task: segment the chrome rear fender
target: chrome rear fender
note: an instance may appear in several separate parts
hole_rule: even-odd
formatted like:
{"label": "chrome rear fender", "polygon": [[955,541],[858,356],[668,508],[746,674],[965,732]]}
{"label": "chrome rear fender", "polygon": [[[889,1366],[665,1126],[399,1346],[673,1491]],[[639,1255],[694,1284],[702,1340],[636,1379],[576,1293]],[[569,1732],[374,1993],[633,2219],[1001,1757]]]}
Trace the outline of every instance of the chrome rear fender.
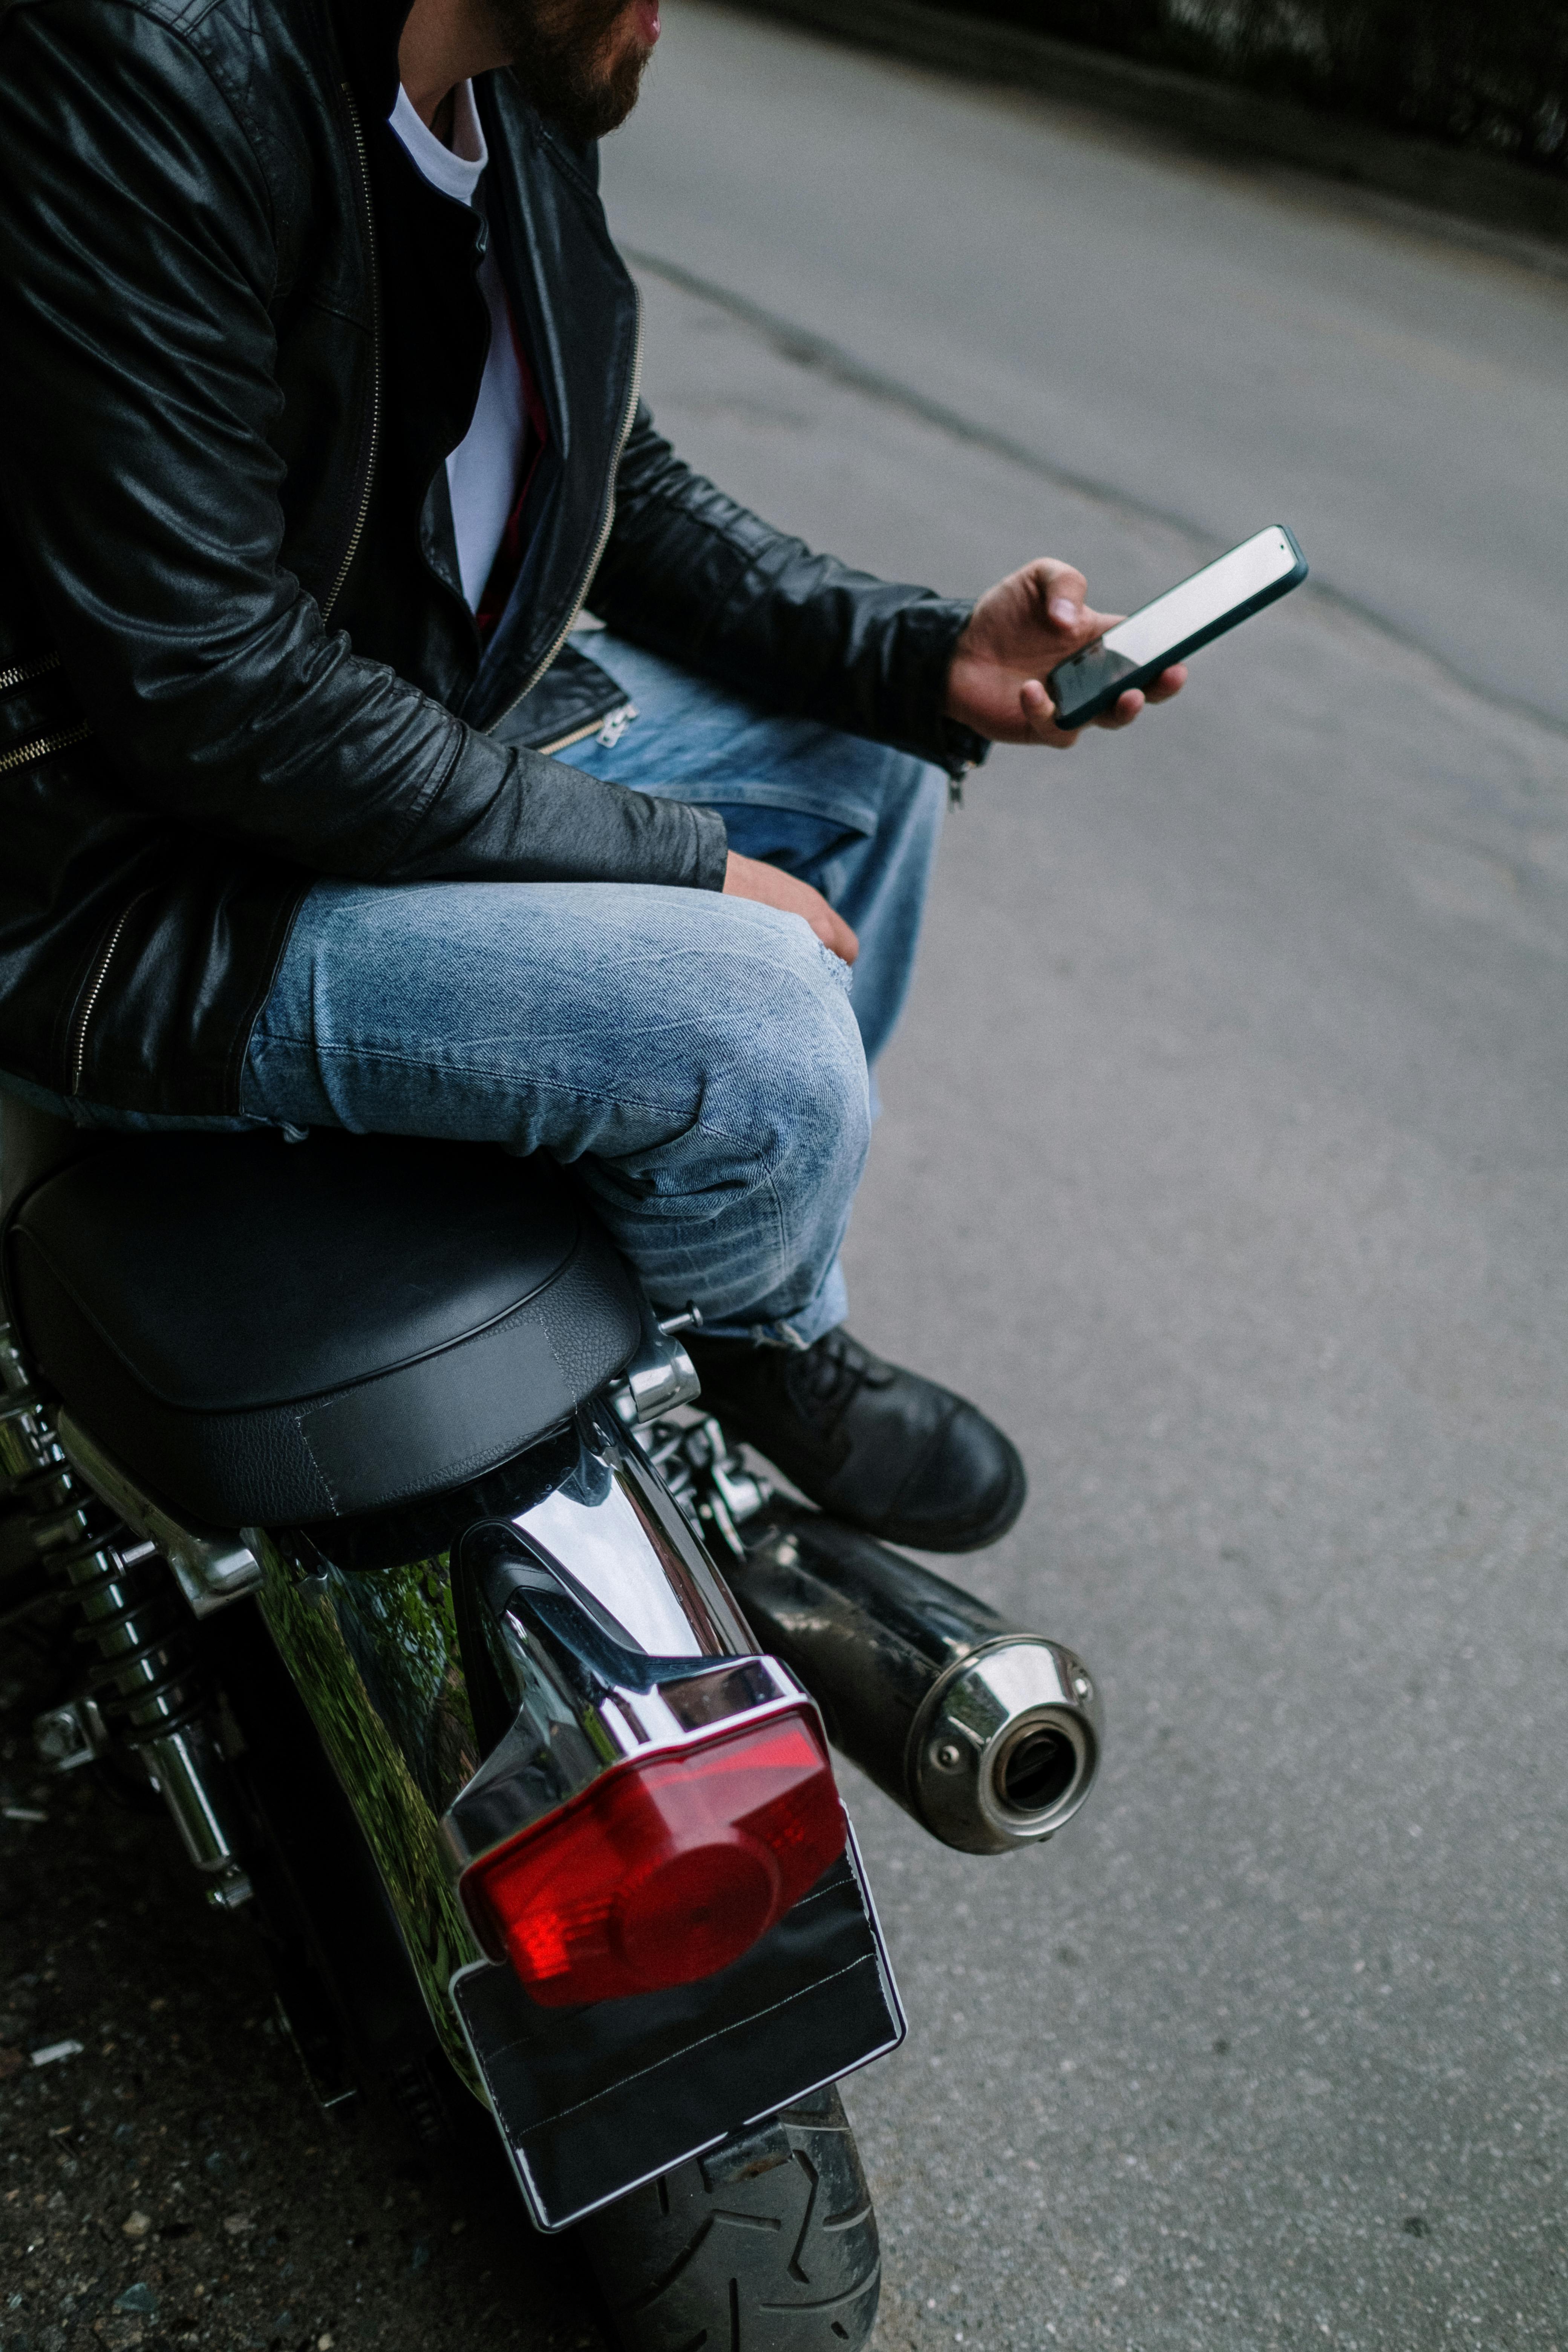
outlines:
{"label": "chrome rear fender", "polygon": [[755,1657],[755,1642],[705,1550],[636,1443],[598,1403],[586,1407],[546,1459],[547,1490],[514,1511],[458,1510],[439,1543],[374,1567],[356,1563],[353,1542],[321,1532],[247,1530],[261,1567],[258,1606],[372,1849],[435,2028],[452,2063],[477,2092],[471,2061],[447,1993],[453,1973],[481,1956],[457,1890],[457,1874],[473,1854],[550,1809],[646,1740],[679,1739],[689,1707],[670,1712],[658,1687],[690,1681],[694,1706],[719,1661],[751,1661],[753,1675],[709,1698],[722,1715],[800,1697],[792,1679]]}

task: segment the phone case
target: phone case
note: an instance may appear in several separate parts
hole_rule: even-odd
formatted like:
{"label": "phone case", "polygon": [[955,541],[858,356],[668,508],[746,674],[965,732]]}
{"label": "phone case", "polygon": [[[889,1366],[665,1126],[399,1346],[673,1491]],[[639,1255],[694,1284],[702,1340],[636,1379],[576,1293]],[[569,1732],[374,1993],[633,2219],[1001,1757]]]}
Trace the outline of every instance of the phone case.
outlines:
{"label": "phone case", "polygon": [[1079,700],[1073,700],[1074,679],[1069,669],[1072,656],[1044,681],[1057,707],[1056,724],[1064,729],[1079,729],[1112,706],[1123,692],[1148,688],[1167,668],[1213,641],[1298,587],[1309,575],[1309,565],[1297,540],[1286,525],[1275,525],[1280,531],[1297,558],[1292,571],[1231,610],[1227,614],[1171,648],[1154,661],[1140,667],[1131,665],[1122,676],[1093,686]]}

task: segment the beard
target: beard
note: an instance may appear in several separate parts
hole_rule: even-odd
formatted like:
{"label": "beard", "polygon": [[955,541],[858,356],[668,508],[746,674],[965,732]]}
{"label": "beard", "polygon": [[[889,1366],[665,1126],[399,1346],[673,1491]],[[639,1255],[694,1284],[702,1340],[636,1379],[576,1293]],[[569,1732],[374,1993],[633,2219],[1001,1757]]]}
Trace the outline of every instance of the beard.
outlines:
{"label": "beard", "polygon": [[577,144],[586,145],[618,128],[634,108],[652,49],[634,41],[617,48],[614,36],[628,14],[630,0],[489,0],[489,13],[512,53],[513,68],[530,102]]}

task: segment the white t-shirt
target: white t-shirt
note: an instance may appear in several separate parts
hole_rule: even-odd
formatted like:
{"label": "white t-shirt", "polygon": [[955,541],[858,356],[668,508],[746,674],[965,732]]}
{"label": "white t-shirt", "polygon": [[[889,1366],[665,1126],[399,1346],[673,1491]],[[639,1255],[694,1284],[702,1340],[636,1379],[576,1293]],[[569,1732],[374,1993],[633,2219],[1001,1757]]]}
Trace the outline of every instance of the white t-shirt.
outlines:
{"label": "white t-shirt", "polygon": [[[491,318],[489,347],[472,423],[464,441],[446,459],[462,590],[470,608],[477,610],[516,501],[528,422],[525,395],[501,278],[492,245],[480,266],[477,281]],[[425,125],[401,86],[389,124],[422,175],[445,194],[473,206],[489,156],[469,82],[463,82],[456,90],[452,147],[448,148]]]}

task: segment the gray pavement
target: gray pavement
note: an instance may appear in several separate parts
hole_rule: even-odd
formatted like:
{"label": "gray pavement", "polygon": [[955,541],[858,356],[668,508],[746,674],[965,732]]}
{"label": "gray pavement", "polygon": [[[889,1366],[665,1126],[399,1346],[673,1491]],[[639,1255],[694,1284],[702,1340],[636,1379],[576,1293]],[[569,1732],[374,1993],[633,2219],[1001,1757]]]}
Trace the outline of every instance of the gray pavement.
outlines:
{"label": "gray pavement", "polygon": [[[914,1006],[884,1074],[887,1108],[852,1240],[854,1323],[871,1340],[969,1389],[1019,1437],[1034,1496],[1016,1535],[963,1571],[995,1601],[1083,1646],[1110,1692],[1110,1761],[1091,1810],[1047,1853],[990,1864],[944,1853],[868,1790],[854,1798],[912,2019],[907,2050],[851,2086],[889,2245],[884,2347],[1245,2352],[1328,2343],[1365,2352],[1568,2347],[1563,2049],[1568,1402],[1568,738],[1508,699],[1565,709],[1568,287],[1293,188],[1145,149],[1085,120],[996,102],[689,3],[675,8],[645,107],[605,157],[610,209],[626,241],[838,345],[853,360],[1039,453],[1026,466],[850,385],[726,310],[647,270],[650,397],[681,449],[776,519],[873,568],[969,591],[1037,551],[1073,555],[1106,603],[1141,598],[1188,568],[1204,537],[1288,519],[1331,583],[1435,654],[1310,591],[1200,658],[1183,704],[1066,758],[997,755],[950,826]],[[1049,467],[1113,478],[1200,534],[1050,479]]]}
{"label": "gray pavement", "polygon": [[1147,129],[994,95],[689,0],[676,0],[641,109],[607,152],[606,177],[622,236],[833,340],[920,393],[1143,510],[1177,518],[1226,544],[1276,515],[1296,525],[1322,578],[1481,685],[1568,720],[1563,585],[1568,531],[1568,308],[1557,281],[1389,224],[1401,208],[1333,198],[1300,174],[1200,162],[1173,152]]}

